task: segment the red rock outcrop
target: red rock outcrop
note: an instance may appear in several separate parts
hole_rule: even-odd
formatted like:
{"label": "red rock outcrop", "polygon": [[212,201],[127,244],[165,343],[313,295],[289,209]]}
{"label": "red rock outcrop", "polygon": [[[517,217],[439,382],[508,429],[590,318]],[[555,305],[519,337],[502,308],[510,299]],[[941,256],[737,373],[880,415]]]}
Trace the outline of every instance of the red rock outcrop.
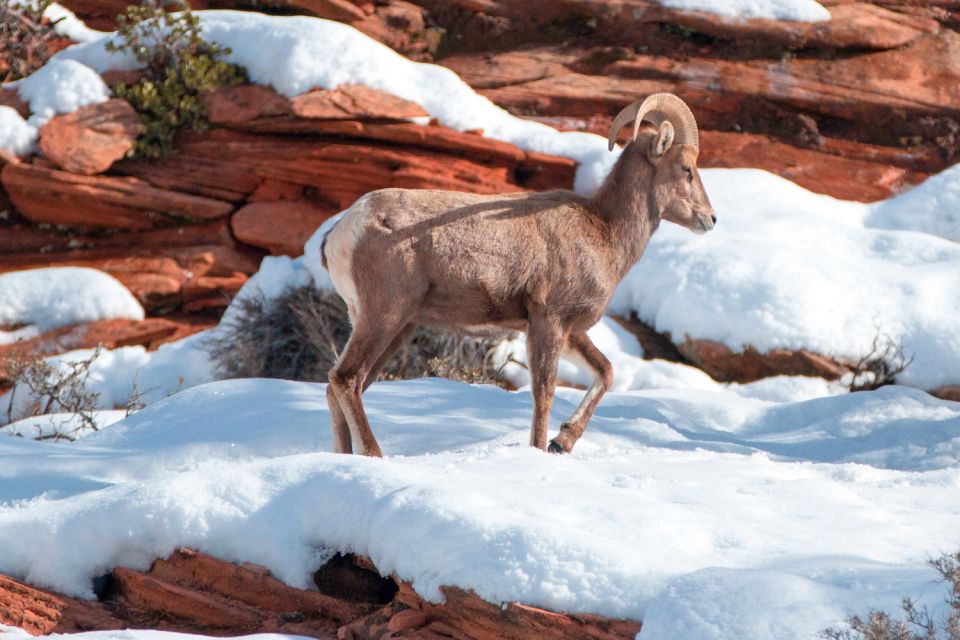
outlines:
{"label": "red rock outcrop", "polygon": [[[163,318],[148,318],[142,321],[122,319],[99,320],[51,330],[31,339],[0,346],[0,363],[7,359],[35,358],[63,353],[74,350],[96,348],[99,344],[108,349],[138,345],[153,350],[161,345],[209,328],[213,324],[208,321],[206,325],[195,322],[178,322]],[[6,381],[0,377],[0,382]]]}
{"label": "red rock outcrop", "polygon": [[232,216],[231,223],[235,236],[243,242],[266,249],[275,255],[284,255],[297,256],[303,253],[304,244],[322,223],[337,212],[333,207],[317,207],[307,202],[278,200],[278,201],[256,202],[246,205]]}
{"label": "red rock outcrop", "polygon": [[105,606],[97,602],[82,601],[32,587],[4,576],[0,574],[0,623],[21,628],[34,635],[77,632],[95,629],[110,630],[123,628],[123,623],[112,616]]}
{"label": "red rock outcrop", "polygon": [[96,228],[117,229],[147,229],[176,223],[185,220],[210,220],[228,215],[233,209],[232,204],[218,200],[154,187],[141,180],[129,177],[83,176],[47,168],[36,164],[21,163],[6,165],[0,175],[3,187],[18,212],[31,221],[88,229]]}
{"label": "red rock outcrop", "polygon": [[355,84],[343,84],[332,90],[314,90],[294,97],[289,100],[292,113],[301,118],[312,119],[385,120],[401,120],[420,117],[429,117],[429,113],[419,105],[373,88]]}
{"label": "red rock outcrop", "polygon": [[12,108],[25,118],[29,116],[29,105],[19,97],[17,89],[13,88],[0,87],[0,106],[7,106]]}
{"label": "red rock outcrop", "polygon": [[[545,640],[597,639],[609,640],[633,638],[641,628],[638,622],[604,618],[600,616],[561,614],[517,603],[489,604],[474,594],[457,588],[444,588],[445,604],[425,602],[408,584],[380,577],[369,559],[336,557],[337,571],[324,574],[340,582],[324,584],[336,594],[290,588],[272,577],[266,569],[252,565],[234,565],[188,549],[178,549],[168,558],[155,561],[147,573],[118,567],[104,580],[100,603],[80,602],[38,590],[0,576],[0,605],[0,622],[16,625],[36,634],[71,630],[86,624],[85,630],[148,627],[165,630],[224,635],[271,632],[304,635],[324,640],[407,638],[426,640],[453,638],[468,640],[523,640],[534,637]],[[362,585],[375,582],[392,584],[387,600]]]}
{"label": "red rock outcrop", "polygon": [[706,372],[717,381],[745,383],[776,375],[791,375],[820,377],[830,380],[838,379],[850,370],[842,363],[832,358],[801,349],[797,350],[776,349],[761,353],[750,345],[741,352],[735,352],[727,346],[713,341],[689,338],[677,345],[678,349],[690,363]]}
{"label": "red rock outcrop", "polygon": [[39,146],[45,157],[63,170],[81,175],[92,175],[104,172],[116,161],[131,152],[137,137],[143,133],[144,127],[137,112],[125,100],[112,99],[102,103],[87,105],[71,113],[54,117],[40,129]]}

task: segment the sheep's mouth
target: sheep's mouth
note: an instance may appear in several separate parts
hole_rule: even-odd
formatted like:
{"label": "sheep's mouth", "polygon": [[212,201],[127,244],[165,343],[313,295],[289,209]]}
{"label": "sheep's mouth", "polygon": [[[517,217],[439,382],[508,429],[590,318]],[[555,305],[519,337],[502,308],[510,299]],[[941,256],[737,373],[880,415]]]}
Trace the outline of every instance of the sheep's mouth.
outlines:
{"label": "sheep's mouth", "polygon": [[693,229],[696,234],[702,234],[712,230],[716,226],[711,220],[707,220],[701,217],[697,217],[698,228]]}

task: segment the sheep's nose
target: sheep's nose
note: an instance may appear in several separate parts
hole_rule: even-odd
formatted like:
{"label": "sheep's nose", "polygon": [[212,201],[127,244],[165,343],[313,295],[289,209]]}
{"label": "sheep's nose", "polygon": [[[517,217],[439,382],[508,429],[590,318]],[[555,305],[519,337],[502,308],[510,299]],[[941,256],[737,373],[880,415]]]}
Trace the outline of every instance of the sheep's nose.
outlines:
{"label": "sheep's nose", "polygon": [[716,224],[717,220],[717,216],[714,214],[712,214],[711,217],[712,222],[715,224]]}

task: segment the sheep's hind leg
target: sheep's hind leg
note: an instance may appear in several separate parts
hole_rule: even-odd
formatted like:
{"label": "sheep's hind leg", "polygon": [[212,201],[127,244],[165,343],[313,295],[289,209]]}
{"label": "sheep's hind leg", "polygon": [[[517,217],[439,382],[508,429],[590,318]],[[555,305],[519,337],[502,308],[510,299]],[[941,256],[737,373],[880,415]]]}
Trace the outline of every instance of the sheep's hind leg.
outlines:
{"label": "sheep's hind leg", "polygon": [[349,426],[346,418],[337,399],[332,386],[328,383],[326,395],[331,421],[333,446],[334,452],[339,453],[351,454],[353,452],[351,436]]}
{"label": "sheep's hind leg", "polygon": [[594,372],[595,380],[570,418],[561,425],[560,432],[550,443],[548,450],[552,453],[569,453],[585,430],[590,419],[604,394],[612,386],[613,374],[611,364],[592,342],[584,331],[572,334],[568,340],[568,356],[583,363]]}
{"label": "sheep's hind leg", "polygon": [[530,444],[540,449],[546,449],[550,411],[552,406],[556,383],[558,361],[563,342],[563,329],[556,318],[541,316],[531,318],[528,331],[527,342],[528,360],[532,383],[531,388],[534,405]]}
{"label": "sheep's hind leg", "polygon": [[[352,442],[358,449],[358,453],[369,456],[382,457],[382,453],[374,436],[362,404],[361,396],[369,378],[371,382],[375,376],[381,357],[405,330],[407,322],[387,323],[377,326],[361,318],[355,325],[352,334],[337,363],[330,372],[328,386],[339,405],[348,427]],[[335,441],[338,436],[336,423],[334,423]]]}

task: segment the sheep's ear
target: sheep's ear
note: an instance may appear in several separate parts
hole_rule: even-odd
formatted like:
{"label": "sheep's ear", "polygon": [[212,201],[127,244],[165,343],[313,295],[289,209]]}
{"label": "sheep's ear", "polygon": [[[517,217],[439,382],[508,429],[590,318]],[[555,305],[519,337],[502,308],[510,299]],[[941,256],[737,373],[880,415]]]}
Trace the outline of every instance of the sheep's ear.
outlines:
{"label": "sheep's ear", "polygon": [[658,134],[653,141],[651,151],[651,155],[655,158],[661,157],[671,146],[675,137],[674,127],[670,122],[665,120],[660,125]]}

